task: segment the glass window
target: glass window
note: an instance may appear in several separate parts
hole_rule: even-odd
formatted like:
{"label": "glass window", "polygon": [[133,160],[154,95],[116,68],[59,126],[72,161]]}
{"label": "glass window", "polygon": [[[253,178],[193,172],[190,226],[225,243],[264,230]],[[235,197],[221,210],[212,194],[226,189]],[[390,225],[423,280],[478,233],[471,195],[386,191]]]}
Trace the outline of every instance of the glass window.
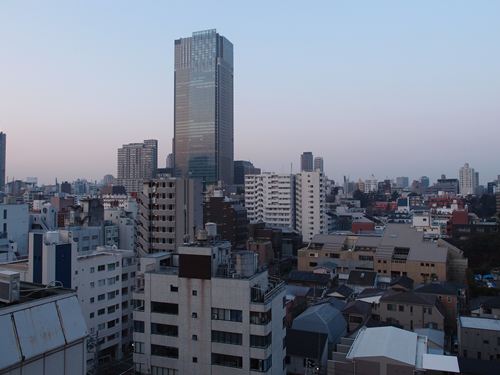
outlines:
{"label": "glass window", "polygon": [[242,345],[242,334],[222,331],[212,330],[212,342],[216,342],[221,343],[236,345]]}
{"label": "glass window", "polygon": [[212,353],[212,365],[216,365],[229,367],[242,368],[242,357],[222,354],[216,353]]}

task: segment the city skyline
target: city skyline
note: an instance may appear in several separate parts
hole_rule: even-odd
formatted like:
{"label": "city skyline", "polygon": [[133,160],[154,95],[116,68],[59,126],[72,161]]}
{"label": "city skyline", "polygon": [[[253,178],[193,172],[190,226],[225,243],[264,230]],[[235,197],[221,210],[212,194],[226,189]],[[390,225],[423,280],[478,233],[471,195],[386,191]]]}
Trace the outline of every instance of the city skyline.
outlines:
{"label": "city skyline", "polygon": [[[420,4],[394,4],[390,7],[366,3],[364,7],[338,2],[325,4],[322,12],[296,3],[285,9],[273,4],[264,15],[255,4],[219,14],[202,3],[147,4],[138,8],[131,3],[30,3],[30,8],[11,1],[0,6],[0,34],[7,54],[0,62],[0,130],[8,134],[7,173],[9,181],[35,175],[44,183],[80,177],[98,180],[115,170],[117,147],[150,138],[159,140],[159,166],[163,166],[173,138],[173,41],[196,30],[216,28],[235,44],[235,160],[250,160],[263,171],[288,172],[292,161],[295,172],[299,169],[299,155],[306,149],[325,158],[325,174],[338,181],[346,174],[353,180],[374,174],[381,179],[385,176],[428,175],[432,182],[443,173],[456,178],[460,166],[467,162],[480,172],[481,184],[496,178],[499,169],[491,161],[500,159],[500,153],[495,140],[500,137],[498,96],[500,53],[491,48],[500,29],[495,21],[500,5],[482,1],[473,7],[464,2],[424,2]],[[258,28],[250,20],[258,18]]]}

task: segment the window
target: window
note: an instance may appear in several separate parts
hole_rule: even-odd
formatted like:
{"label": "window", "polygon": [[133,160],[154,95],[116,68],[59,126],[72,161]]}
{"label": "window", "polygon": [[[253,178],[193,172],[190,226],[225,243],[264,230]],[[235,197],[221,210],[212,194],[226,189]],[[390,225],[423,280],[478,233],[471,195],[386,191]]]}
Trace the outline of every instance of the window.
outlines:
{"label": "window", "polygon": [[98,312],[98,316],[104,315],[105,313],[105,309],[103,308],[101,309],[99,309]]}
{"label": "window", "polygon": [[117,308],[116,309],[116,305],[114,305],[107,308],[107,313],[110,314],[114,313],[115,312]]}
{"label": "window", "polygon": [[193,312],[192,314],[192,318],[195,319],[198,317],[196,312]]}
{"label": "window", "polygon": [[198,341],[198,336],[194,334],[192,336],[192,340],[194,341]]}
{"label": "window", "polygon": [[106,282],[106,280],[104,279],[100,279],[102,280],[98,280],[98,286],[105,286]]}
{"label": "window", "polygon": [[404,305],[399,305],[398,307],[398,311],[403,312],[404,312]]}
{"label": "window", "polygon": [[312,267],[316,267],[317,266],[317,262],[309,262],[309,266]]}
{"label": "window", "polygon": [[90,315],[90,319],[94,318],[95,314],[93,311],[92,313],[90,313],[89,317]]}
{"label": "window", "polygon": [[106,300],[105,299],[105,294],[102,294],[98,295],[98,301]]}
{"label": "window", "polygon": [[268,310],[267,312],[256,312],[250,311],[250,322],[251,324],[260,325],[266,325],[271,322],[272,318],[272,310]]}
{"label": "window", "polygon": [[222,354],[216,353],[212,353],[212,365],[226,366],[227,367],[242,368],[242,357]]}
{"label": "window", "polygon": [[230,332],[212,330],[212,342],[213,342],[236,345],[242,345],[242,334]]}
{"label": "window", "polygon": [[387,310],[390,311],[395,311],[395,305],[391,304],[387,304]]}
{"label": "window", "polygon": [[161,324],[157,323],[151,323],[151,334],[161,335],[168,336],[177,337],[178,335],[178,327],[174,325]]}
{"label": "window", "polygon": [[173,292],[178,292],[178,287],[173,285],[170,285],[170,291]]}
{"label": "window", "polygon": [[105,323],[99,323],[97,328],[99,329],[97,330],[101,330],[105,329]]}
{"label": "window", "polygon": [[134,351],[134,353],[143,354],[144,354],[144,350],[145,346],[143,342],[137,342],[137,341],[133,343]]}
{"label": "window", "polygon": [[272,364],[272,356],[270,355],[266,360],[250,358],[250,370],[254,371],[265,372],[266,372],[271,368]]}
{"label": "window", "polygon": [[272,342],[272,335],[270,332],[267,336],[250,335],[250,345],[251,347],[262,348],[266,348],[270,346]]}
{"label": "window", "polygon": [[116,298],[115,297],[115,291],[111,291],[113,292],[108,292],[108,300]]}
{"label": "window", "polygon": [[93,288],[95,287],[95,282],[90,282],[90,287]]}
{"label": "window", "polygon": [[179,373],[177,369],[167,368],[159,367],[155,366],[151,366],[151,375],[178,375]]}
{"label": "window", "polygon": [[144,321],[134,320],[133,322],[133,326],[134,332],[143,333],[145,332],[145,325]]}
{"label": "window", "polygon": [[93,297],[90,298],[90,302],[92,305],[95,301],[95,298]]}
{"label": "window", "polygon": [[192,357],[192,361],[193,363],[197,363],[198,362],[198,358],[196,357]]}
{"label": "window", "polygon": [[107,265],[108,271],[114,271],[115,269],[115,263],[111,263]]}
{"label": "window", "polygon": [[169,314],[174,315],[178,315],[178,304],[167,303],[159,302],[153,302],[155,301],[151,302],[151,311],[154,313]]}
{"label": "window", "polygon": [[212,308],[212,320],[221,320],[237,322],[242,322],[242,310],[223,309],[221,308]]}
{"label": "window", "polygon": [[193,296],[197,296],[197,290],[193,290],[192,293]]}
{"label": "window", "polygon": [[98,267],[98,271],[105,271],[105,265],[99,265]]}
{"label": "window", "polygon": [[151,355],[164,357],[173,358],[178,358],[178,348],[160,345],[151,344]]}

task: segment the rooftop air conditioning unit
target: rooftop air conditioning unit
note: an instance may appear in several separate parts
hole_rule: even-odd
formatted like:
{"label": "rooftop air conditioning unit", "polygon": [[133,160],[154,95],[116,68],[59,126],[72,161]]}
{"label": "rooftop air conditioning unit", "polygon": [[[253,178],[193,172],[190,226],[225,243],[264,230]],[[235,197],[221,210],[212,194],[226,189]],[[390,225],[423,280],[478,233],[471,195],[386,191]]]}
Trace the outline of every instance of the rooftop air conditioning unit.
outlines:
{"label": "rooftop air conditioning unit", "polygon": [[20,273],[6,270],[0,270],[0,301],[6,303],[12,303],[18,301],[20,297]]}

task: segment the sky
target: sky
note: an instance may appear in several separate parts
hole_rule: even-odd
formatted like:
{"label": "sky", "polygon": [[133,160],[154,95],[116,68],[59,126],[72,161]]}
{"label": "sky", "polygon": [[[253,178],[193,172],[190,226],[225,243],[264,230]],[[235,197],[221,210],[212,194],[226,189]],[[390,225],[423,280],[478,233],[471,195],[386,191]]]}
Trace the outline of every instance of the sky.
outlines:
{"label": "sky", "polygon": [[234,44],[235,159],[250,160],[265,171],[286,172],[298,170],[301,152],[308,151],[324,158],[326,175],[339,181],[345,174],[353,180],[374,175],[379,178],[428,175],[433,180],[443,174],[457,177],[459,167],[467,162],[479,172],[481,183],[494,179],[500,172],[500,1],[478,0],[368,1],[140,1],[112,0],[50,1],[0,0],[0,130],[7,133],[7,174],[9,179],[36,176],[44,183],[81,177],[98,181],[107,173],[116,174],[116,153],[120,145],[152,138],[159,140],[159,165],[164,166],[173,135],[173,86],[174,40],[196,31],[215,28]]}

